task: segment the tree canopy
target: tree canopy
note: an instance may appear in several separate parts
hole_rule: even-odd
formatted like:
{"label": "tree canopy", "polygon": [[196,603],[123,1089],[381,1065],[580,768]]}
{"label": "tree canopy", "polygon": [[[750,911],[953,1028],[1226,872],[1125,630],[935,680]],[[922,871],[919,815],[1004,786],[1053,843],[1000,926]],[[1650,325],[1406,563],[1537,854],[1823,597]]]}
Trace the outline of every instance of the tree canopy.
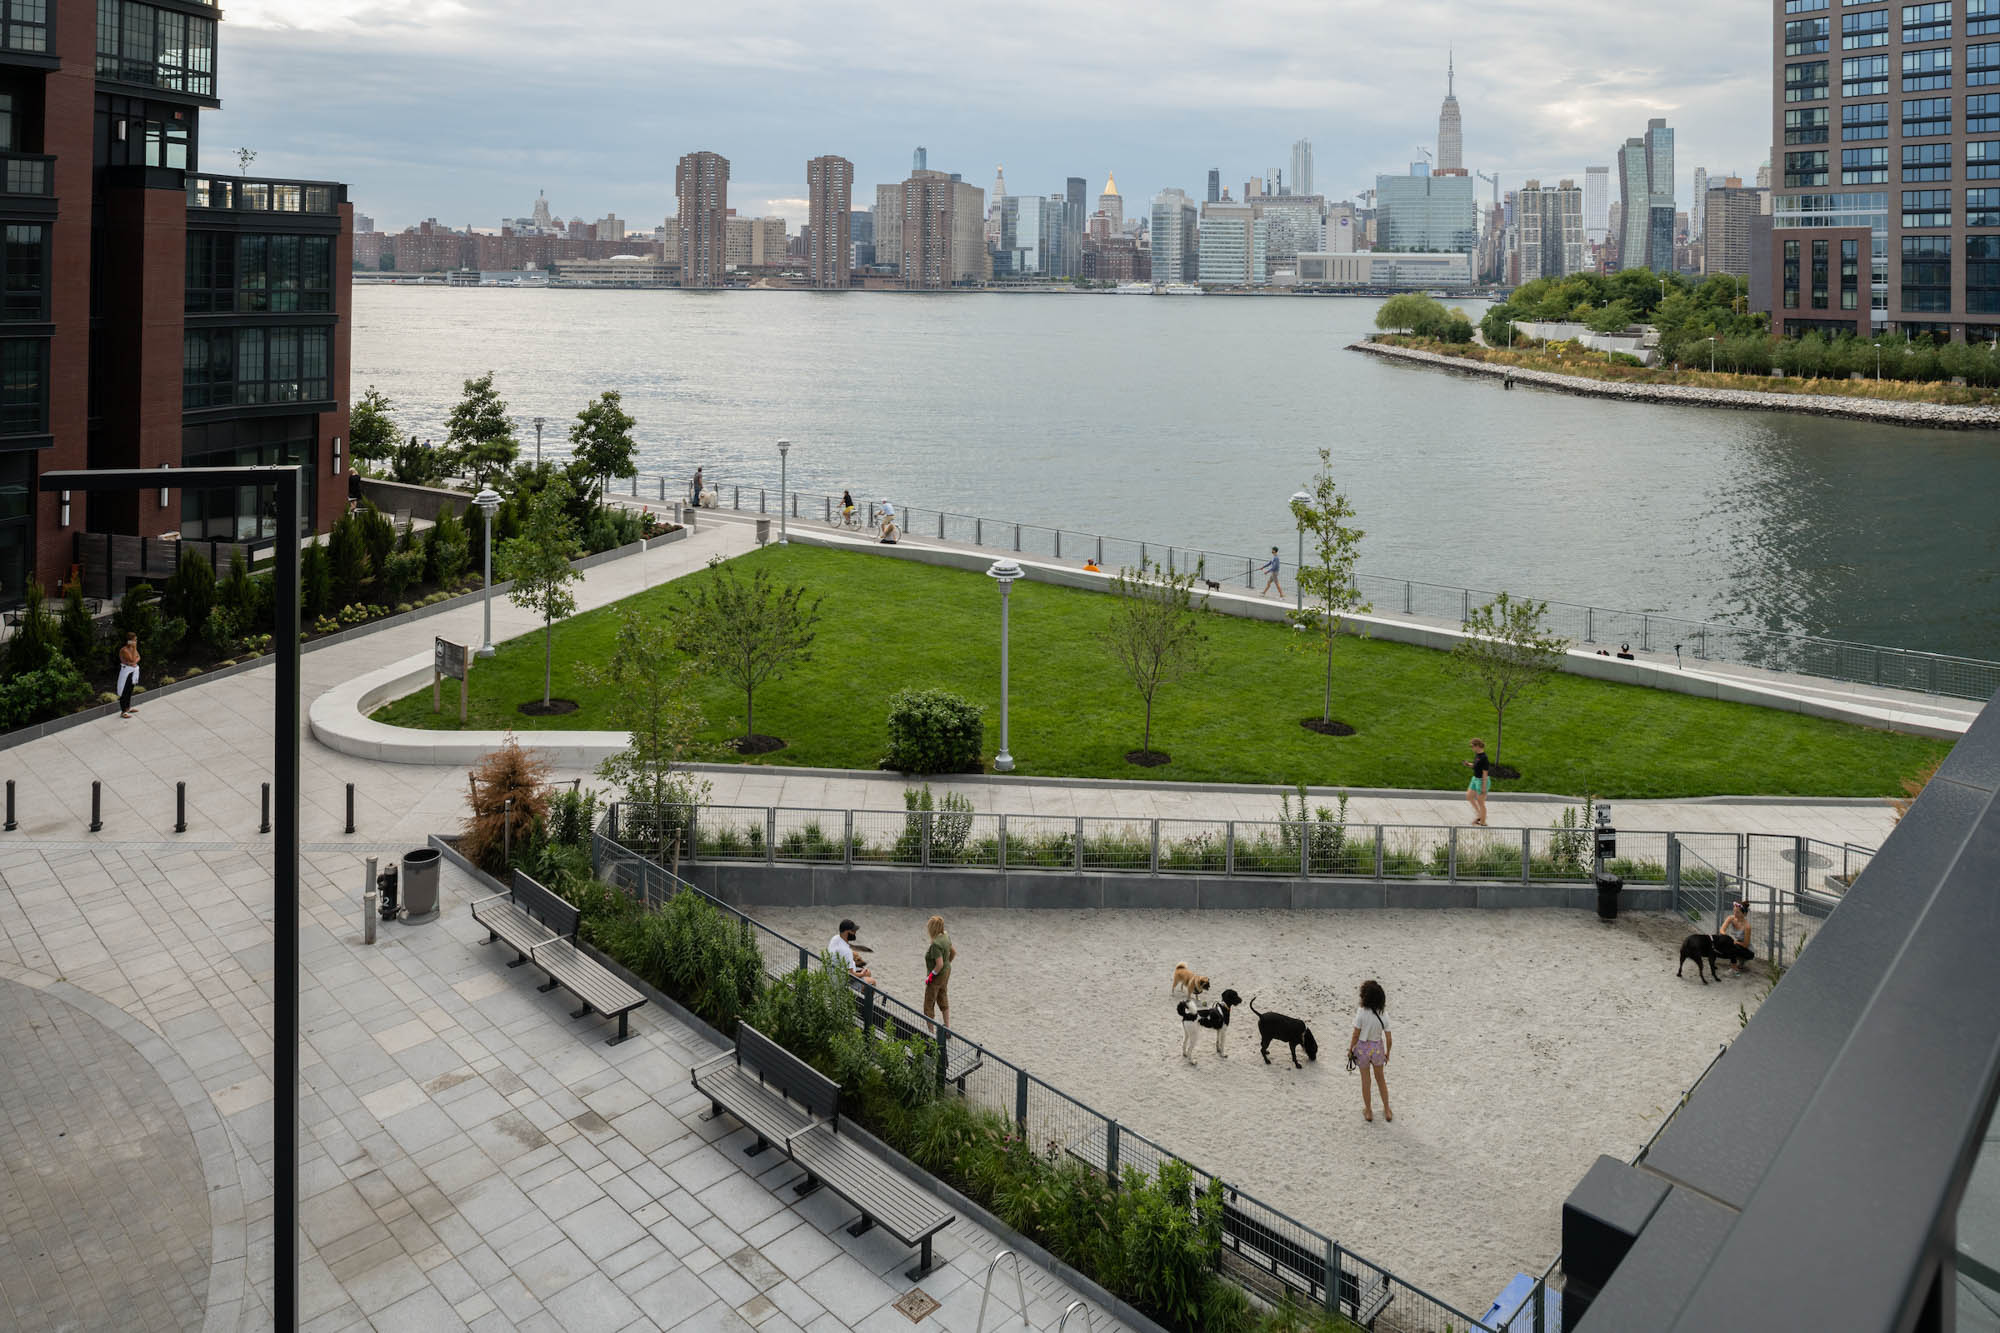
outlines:
{"label": "tree canopy", "polygon": [[506,468],[519,454],[519,445],[507,405],[495,390],[493,371],[464,382],[463,398],[453,407],[447,422],[447,447],[454,462],[480,485],[484,485],[495,471]]}

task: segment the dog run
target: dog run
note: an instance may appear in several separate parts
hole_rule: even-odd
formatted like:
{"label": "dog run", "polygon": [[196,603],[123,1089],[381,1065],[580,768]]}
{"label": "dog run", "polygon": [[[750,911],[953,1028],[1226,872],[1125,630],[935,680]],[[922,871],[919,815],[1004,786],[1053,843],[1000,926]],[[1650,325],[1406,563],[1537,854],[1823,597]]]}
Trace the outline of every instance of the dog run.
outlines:
{"label": "dog run", "polygon": [[[947,917],[959,955],[952,974],[953,1016],[962,1031],[1079,1100],[1473,1314],[1483,1311],[1516,1272],[1539,1272],[1560,1248],[1560,1204],[1600,1152],[1628,1160],[1738,1025],[1738,1004],[1754,1014],[1768,978],[1761,956],[1746,975],[1703,986],[1674,974],[1689,923],[1681,916],[1627,913],[1608,925],[1587,911],[1132,912],[958,910]],[[1203,1039],[1187,1062],[1170,978],[1176,963],[1311,1026],[1320,1056],[1294,1070],[1286,1046],[1274,1041],[1268,1066],[1260,1056],[1255,1015],[1238,1009],[1224,1059]],[[819,941],[843,912],[862,921],[880,987],[904,1002],[921,1005],[925,910],[760,909],[759,919],[795,939]],[[1397,1120],[1362,1121],[1358,1077],[1343,1067],[1360,982],[1381,981],[1396,1045],[1386,1073]]]}

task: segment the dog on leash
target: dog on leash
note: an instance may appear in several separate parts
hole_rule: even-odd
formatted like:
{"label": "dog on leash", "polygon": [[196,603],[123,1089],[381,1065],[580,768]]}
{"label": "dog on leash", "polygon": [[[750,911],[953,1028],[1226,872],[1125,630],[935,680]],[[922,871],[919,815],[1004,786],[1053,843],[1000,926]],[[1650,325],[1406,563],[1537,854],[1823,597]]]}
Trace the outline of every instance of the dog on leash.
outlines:
{"label": "dog on leash", "polygon": [[1195,973],[1184,961],[1175,965],[1172,975],[1170,987],[1170,995],[1177,995],[1193,1001],[1210,988],[1210,981],[1208,977]]}
{"label": "dog on leash", "polygon": [[1725,934],[1711,934],[1695,933],[1685,937],[1680,949],[1680,962],[1676,970],[1677,977],[1683,976],[1685,963],[1691,959],[1697,963],[1697,974],[1704,985],[1708,984],[1709,976],[1703,976],[1703,962],[1707,963],[1709,975],[1719,982],[1718,959],[1745,963],[1754,957],[1754,952],[1742,946]]}
{"label": "dog on leash", "polygon": [[1231,1010],[1244,1002],[1234,989],[1224,989],[1219,998],[1208,1000],[1199,995],[1190,1000],[1181,1000],[1176,1007],[1183,1024],[1183,1059],[1194,1064],[1193,1050],[1201,1028],[1209,1028],[1215,1032],[1215,1047],[1218,1057],[1227,1059],[1226,1042]]}
{"label": "dog on leash", "polygon": [[1305,1048],[1308,1060],[1317,1061],[1317,1041],[1310,1028],[1303,1020],[1273,1011],[1261,1011],[1256,1008],[1254,994],[1248,1002],[1252,1012],[1258,1016],[1258,1026],[1264,1063],[1271,1064],[1268,1049],[1274,1040],[1289,1045],[1292,1062],[1296,1068],[1303,1069],[1297,1055],[1301,1045]]}

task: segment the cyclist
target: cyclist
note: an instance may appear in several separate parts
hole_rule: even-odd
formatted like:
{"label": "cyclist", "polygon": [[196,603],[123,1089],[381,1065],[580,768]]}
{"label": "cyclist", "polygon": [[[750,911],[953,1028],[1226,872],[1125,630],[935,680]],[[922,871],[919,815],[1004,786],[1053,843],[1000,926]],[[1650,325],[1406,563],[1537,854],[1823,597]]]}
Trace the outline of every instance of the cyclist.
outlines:
{"label": "cyclist", "polygon": [[844,488],[840,508],[840,519],[843,526],[850,527],[858,526],[855,505],[850,491]]}

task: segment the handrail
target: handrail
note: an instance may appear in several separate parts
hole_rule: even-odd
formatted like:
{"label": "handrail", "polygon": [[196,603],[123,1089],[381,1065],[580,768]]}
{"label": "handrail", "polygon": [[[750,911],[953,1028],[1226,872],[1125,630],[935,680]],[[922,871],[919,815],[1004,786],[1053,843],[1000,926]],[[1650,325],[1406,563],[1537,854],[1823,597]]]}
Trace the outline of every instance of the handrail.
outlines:
{"label": "handrail", "polygon": [[1083,1311],[1085,1319],[1084,1328],[1094,1333],[1094,1321],[1092,1315],[1092,1307],[1085,1301],[1081,1299],[1075,1299],[1067,1306],[1057,1325],[1056,1333],[1061,1333],[1066,1327],[1069,1317],[1079,1309]]}
{"label": "handrail", "polygon": [[991,1294],[992,1282],[1001,1260],[1013,1259],[1013,1272],[1017,1289],[1017,1302],[1024,1330],[1030,1327],[1020,1269],[1020,1258],[1013,1249],[1003,1249],[990,1261],[983,1285],[982,1301],[975,1325],[975,1333],[984,1333],[984,1317]]}

